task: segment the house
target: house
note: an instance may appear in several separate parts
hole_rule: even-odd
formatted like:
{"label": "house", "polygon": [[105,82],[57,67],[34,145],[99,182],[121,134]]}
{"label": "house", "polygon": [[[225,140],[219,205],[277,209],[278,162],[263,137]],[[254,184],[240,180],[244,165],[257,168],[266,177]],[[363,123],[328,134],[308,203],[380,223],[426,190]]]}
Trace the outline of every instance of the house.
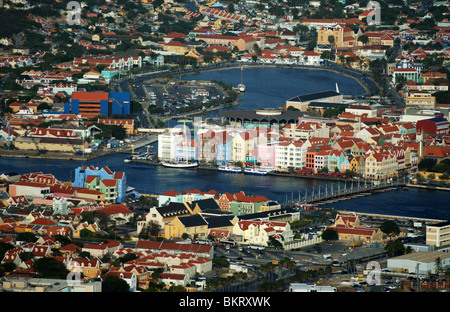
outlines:
{"label": "house", "polygon": [[95,257],[91,258],[73,257],[75,258],[70,258],[66,266],[69,271],[74,272],[78,272],[83,274],[84,278],[89,279],[94,279],[100,277],[102,271],[101,267],[102,263],[99,258]]}
{"label": "house", "polygon": [[86,222],[82,222],[84,223],[81,223],[77,226],[76,227],[74,232],[73,235],[74,238],[80,238],[80,234],[82,230],[87,230],[93,233],[94,234],[99,231],[100,231],[99,226],[98,228],[97,224],[89,224]]}
{"label": "house", "polygon": [[135,214],[130,210],[128,209],[126,205],[122,204],[110,204],[112,205],[107,205],[103,208],[102,208],[98,210],[108,215],[111,219],[115,221],[117,225],[121,225],[129,222],[133,219]]}
{"label": "house", "polygon": [[233,235],[242,236],[242,244],[252,244],[264,246],[268,246],[269,240],[274,239],[278,241],[282,244],[288,243],[293,240],[293,233],[290,228],[290,224],[286,222],[257,221],[239,220],[234,226],[232,231]]}
{"label": "house", "polygon": [[108,240],[107,242],[98,244],[87,244],[83,246],[82,251],[84,252],[88,252],[94,257],[98,257],[100,258],[104,256],[109,253],[111,254],[116,250],[123,248],[122,244],[118,241]]}
{"label": "house", "polygon": [[[351,28],[343,24],[335,24],[331,26],[323,26],[318,30],[317,45],[326,44],[332,44],[333,48],[346,48],[353,47],[357,46],[357,39],[361,33],[357,33]],[[330,38],[331,36],[333,39],[330,43]]]}
{"label": "house", "polygon": [[13,197],[20,196],[24,196],[30,198],[36,197],[37,198],[42,198],[46,196],[46,195],[50,195],[50,186],[37,182],[19,181],[10,185],[9,190],[9,195]]}
{"label": "house", "polygon": [[305,167],[305,156],[308,146],[302,142],[304,141],[298,140],[300,141],[288,142],[282,142],[277,145],[275,149],[275,167],[280,170],[287,170],[290,168],[301,168]]}
{"label": "house", "polygon": [[134,119],[121,119],[103,118],[99,118],[98,121],[99,124],[112,125],[120,126],[124,128],[126,132],[127,135],[134,135],[138,132],[136,131],[135,126]]}
{"label": "house", "polygon": [[430,92],[424,91],[412,91],[414,92],[409,92],[409,94],[406,98],[406,108],[432,109],[434,109],[434,108],[436,104],[436,97],[431,94]]}
{"label": "house", "polygon": [[334,150],[331,150],[328,156],[328,170],[332,172],[333,171],[340,171],[341,164],[344,163],[347,158],[345,152],[333,149]]}
{"label": "house", "polygon": [[159,280],[166,285],[168,285],[165,287],[176,286],[183,286],[183,287],[187,285],[190,278],[189,274],[166,273],[165,273],[161,273],[159,276]]}
{"label": "house", "polygon": [[156,253],[165,252],[171,255],[177,255],[187,253],[194,254],[200,257],[204,257],[210,259],[214,258],[214,247],[209,245],[195,244],[185,244],[164,242],[152,241],[141,240],[136,243],[135,252],[143,252],[148,251]]}
{"label": "house", "polygon": [[104,280],[109,277],[113,276],[121,279],[125,281],[126,281],[129,286],[129,291],[131,292],[135,292],[137,291],[138,281],[135,272],[129,272],[111,271],[111,270],[101,276],[102,280]]}
{"label": "house", "polygon": [[264,196],[260,195],[252,195],[248,196],[242,191],[237,193],[233,194],[233,200],[229,204],[230,210],[233,214],[237,216],[256,213],[260,211],[261,207],[267,205],[270,200]]}
{"label": "house", "polygon": [[320,54],[313,51],[306,51],[302,53],[302,58],[304,66],[305,65],[317,66],[320,65],[321,61]]}

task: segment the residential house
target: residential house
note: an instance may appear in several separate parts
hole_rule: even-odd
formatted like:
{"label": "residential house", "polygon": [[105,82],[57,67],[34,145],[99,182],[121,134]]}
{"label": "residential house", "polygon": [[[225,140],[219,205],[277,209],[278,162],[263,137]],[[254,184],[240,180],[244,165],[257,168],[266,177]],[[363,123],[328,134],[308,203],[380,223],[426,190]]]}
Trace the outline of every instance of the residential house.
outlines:
{"label": "residential house", "polygon": [[107,242],[98,244],[87,244],[83,246],[82,251],[84,252],[88,252],[92,255],[91,256],[100,258],[108,254],[112,254],[115,251],[124,247],[122,245],[119,241],[108,240]]}
{"label": "residential house", "polygon": [[242,237],[242,244],[252,244],[264,246],[268,246],[269,240],[273,239],[283,244],[287,243],[293,240],[293,232],[290,228],[290,224],[287,222],[256,221],[255,221],[240,220],[236,223],[233,228],[233,235]]}
{"label": "residential house", "polygon": [[67,269],[71,272],[77,272],[83,274],[84,278],[89,279],[94,279],[100,277],[102,271],[101,267],[102,263],[99,258],[95,257],[91,258],[74,257],[69,260],[67,264]]}

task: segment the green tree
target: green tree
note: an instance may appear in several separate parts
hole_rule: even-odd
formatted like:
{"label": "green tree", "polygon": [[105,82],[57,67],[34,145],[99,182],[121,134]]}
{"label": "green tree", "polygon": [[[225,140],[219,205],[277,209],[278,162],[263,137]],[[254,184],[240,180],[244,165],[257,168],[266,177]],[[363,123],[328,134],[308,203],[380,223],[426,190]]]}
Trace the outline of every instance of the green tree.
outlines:
{"label": "green tree", "polygon": [[327,39],[329,43],[330,43],[332,47],[334,47],[335,39],[336,38],[332,35],[329,35]]}
{"label": "green tree", "polygon": [[60,262],[54,258],[50,258],[46,257],[44,258],[36,259],[33,265],[33,269],[43,278],[56,279],[64,279],[68,276],[69,272],[64,264]]}
{"label": "green tree", "polygon": [[337,240],[339,239],[339,236],[336,230],[329,228],[322,232],[322,239],[326,241]]}
{"label": "green tree", "polygon": [[367,44],[369,39],[367,35],[361,35],[360,37],[359,35],[358,41],[359,41],[365,45]]}
{"label": "green tree", "polygon": [[396,256],[403,255],[405,252],[405,248],[403,244],[400,240],[395,240],[395,241],[387,243],[385,249],[389,256],[393,257]]}
{"label": "green tree", "polygon": [[20,241],[33,243],[36,242],[38,238],[33,234],[31,233],[25,232],[27,233],[21,233],[17,235],[16,241]]}
{"label": "green tree", "polygon": [[382,232],[388,235],[397,235],[400,233],[400,229],[397,224],[394,221],[388,220],[386,221],[385,221],[381,224],[380,229]]}
{"label": "green tree", "polygon": [[229,267],[229,261],[227,259],[219,257],[215,257],[214,259],[213,257],[213,262],[211,263],[217,267],[223,268],[225,267]]}
{"label": "green tree", "polygon": [[128,292],[130,291],[130,287],[126,281],[120,278],[113,276],[107,276],[102,283],[102,292],[122,292],[120,293]]}

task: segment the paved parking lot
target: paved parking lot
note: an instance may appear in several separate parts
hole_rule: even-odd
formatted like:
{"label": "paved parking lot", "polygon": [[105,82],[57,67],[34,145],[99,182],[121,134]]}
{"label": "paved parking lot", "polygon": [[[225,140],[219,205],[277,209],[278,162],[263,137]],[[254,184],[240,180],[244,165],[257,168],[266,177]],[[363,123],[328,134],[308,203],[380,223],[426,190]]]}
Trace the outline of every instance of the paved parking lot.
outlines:
{"label": "paved parking lot", "polygon": [[149,106],[154,105],[163,108],[167,115],[187,111],[209,102],[215,102],[220,103],[226,95],[225,91],[217,85],[209,82],[195,81],[184,81],[177,80],[173,81],[164,81],[148,83],[144,83],[142,87],[146,94],[145,98],[140,100]]}

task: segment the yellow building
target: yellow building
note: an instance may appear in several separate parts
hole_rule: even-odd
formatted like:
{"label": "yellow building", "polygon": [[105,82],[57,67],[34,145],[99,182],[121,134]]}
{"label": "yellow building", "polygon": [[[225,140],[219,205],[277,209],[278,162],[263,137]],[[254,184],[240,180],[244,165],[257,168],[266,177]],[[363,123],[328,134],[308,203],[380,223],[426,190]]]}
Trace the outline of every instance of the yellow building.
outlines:
{"label": "yellow building", "polygon": [[327,229],[332,229],[336,231],[339,236],[339,240],[352,243],[352,245],[365,243],[379,242],[383,240],[383,233],[380,229],[376,228],[369,228],[362,225],[360,223],[359,217],[355,213],[351,214],[338,214],[335,219],[335,223]]}
{"label": "yellow building", "polygon": [[253,135],[249,132],[245,132],[237,135],[235,137],[232,142],[233,147],[232,156],[232,160],[235,162],[240,162],[244,163],[246,155],[252,150],[254,149],[254,144]]}
{"label": "yellow building", "polygon": [[378,180],[387,178],[396,177],[398,173],[398,165],[397,158],[393,155],[389,153],[377,152],[370,152],[369,156],[365,157],[365,172],[364,177],[370,179]]}
{"label": "yellow building", "polygon": [[171,41],[163,45],[163,50],[176,53],[180,55],[183,55],[189,52],[190,48],[184,43],[178,41],[172,40]]}
{"label": "yellow building", "polygon": [[427,92],[423,92],[417,91],[418,92],[413,92],[409,94],[409,95],[406,99],[406,107],[412,108],[417,108],[432,109],[435,107],[436,101],[436,97],[431,95],[431,93]]}
{"label": "yellow building", "polygon": [[76,257],[78,258],[72,258],[70,262],[67,265],[67,269],[71,272],[75,273],[79,273],[81,278],[93,279],[99,277],[101,274],[101,261],[97,258],[90,259],[86,258]]}
{"label": "yellow building", "polygon": [[350,162],[350,170],[362,176],[364,175],[365,169],[365,160],[363,156],[359,156],[357,157],[353,157]]}
{"label": "yellow building", "polygon": [[204,218],[200,215],[191,215],[193,216],[176,217],[171,221],[165,224],[164,229],[164,236],[166,239],[181,238],[183,237],[183,234],[187,234],[191,239],[196,238],[206,238],[208,235],[208,224]]}
{"label": "yellow building", "polygon": [[[332,44],[332,48],[354,47],[358,45],[357,40],[361,32],[356,33],[349,27],[342,24],[336,24],[332,26],[325,26],[321,27],[318,31],[318,39],[317,44],[319,45],[328,44]],[[332,42],[330,42],[329,38],[330,36],[334,38]]]}
{"label": "yellow building", "polygon": [[426,231],[426,244],[428,245],[432,245],[437,247],[446,246],[450,244],[450,222],[446,221],[447,222],[441,222],[436,224],[428,225],[427,224]]}

